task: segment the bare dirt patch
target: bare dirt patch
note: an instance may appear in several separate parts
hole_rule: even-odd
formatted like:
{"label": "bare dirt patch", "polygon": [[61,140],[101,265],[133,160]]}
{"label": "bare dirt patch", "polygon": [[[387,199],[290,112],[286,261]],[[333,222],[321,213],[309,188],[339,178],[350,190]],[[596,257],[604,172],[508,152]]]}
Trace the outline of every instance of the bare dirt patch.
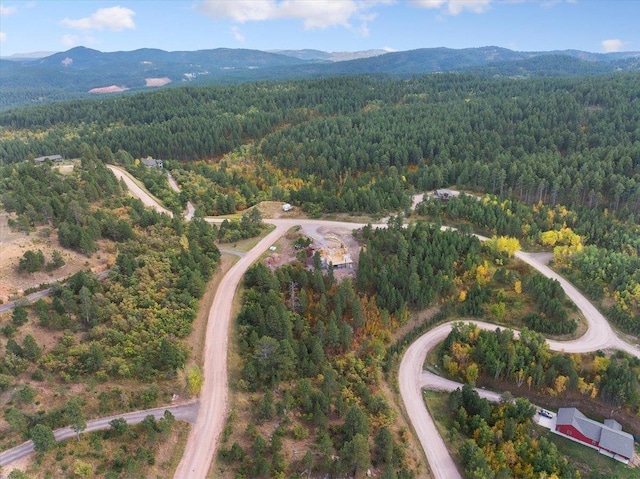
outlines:
{"label": "bare dirt patch", "polygon": [[264,218],[276,219],[281,218],[306,218],[307,216],[302,210],[301,208],[295,207],[291,210],[287,212],[283,211],[284,202],[270,201],[263,201],[254,207],[258,208]]}
{"label": "bare dirt patch", "polygon": [[[276,243],[275,248],[264,260],[265,264],[273,271],[285,264],[291,263],[304,257],[307,266],[312,268],[314,252],[318,251],[326,259],[327,263],[331,262],[334,266],[334,277],[339,280],[348,277],[355,277],[361,246],[354,236],[352,229],[337,225],[333,226],[320,226],[307,224],[289,232]],[[308,248],[296,249],[295,243],[298,238],[307,238],[311,240],[311,244]],[[338,266],[338,262],[343,260],[347,255],[351,263]]]}
{"label": "bare dirt patch", "polygon": [[89,93],[111,93],[122,92],[128,90],[129,88],[123,86],[111,85],[112,86],[94,88],[90,90],[89,89]]}
{"label": "bare dirt patch", "polygon": [[[111,242],[102,240],[98,242],[99,250],[89,258],[81,254],[61,247],[55,231],[48,234],[49,227],[42,227],[28,235],[11,230],[8,225],[9,214],[1,211],[0,216],[0,300],[6,302],[13,298],[22,296],[25,290],[36,287],[41,284],[47,284],[62,280],[81,270],[90,269],[94,274],[106,270],[115,259],[115,250]],[[50,261],[54,250],[60,251],[66,264],[62,267],[50,272],[44,271],[32,273],[19,273],[16,269],[20,259],[27,250],[42,250],[46,261]]]}
{"label": "bare dirt patch", "polygon": [[172,80],[167,77],[163,77],[161,78],[146,78],[145,81],[146,82],[145,86],[148,87],[159,87],[163,86],[172,82]]}

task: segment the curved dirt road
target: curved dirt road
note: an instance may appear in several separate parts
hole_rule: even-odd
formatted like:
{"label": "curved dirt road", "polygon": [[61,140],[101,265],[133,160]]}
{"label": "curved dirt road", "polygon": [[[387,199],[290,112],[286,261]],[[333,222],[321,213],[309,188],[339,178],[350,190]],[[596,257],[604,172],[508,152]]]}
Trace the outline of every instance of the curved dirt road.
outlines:
{"label": "curved dirt road", "polygon": [[[430,330],[410,345],[402,359],[398,375],[401,395],[408,416],[420,441],[435,479],[457,479],[461,477],[432,418],[425,407],[421,387],[446,390],[450,390],[451,382],[432,373],[423,370],[423,364],[428,353],[446,338],[455,322],[449,322]],[[575,340],[564,342],[547,340],[551,350],[570,352],[588,352],[600,349],[621,349],[640,358],[640,351],[637,346],[631,345],[616,336],[605,318],[567,281],[562,279],[561,283],[567,294],[579,306],[588,322],[590,328],[585,335]],[[494,330],[500,326],[479,321],[464,321],[476,324],[483,329]],[[539,270],[546,275],[545,268],[557,277],[555,273],[546,267]],[[541,263],[532,261],[532,266],[538,267]],[[587,307],[583,309],[583,303],[587,303]],[[527,256],[526,252],[521,254]]]}
{"label": "curved dirt road", "polygon": [[566,294],[576,305],[580,309],[588,324],[588,328],[584,335],[574,340],[568,341],[557,341],[549,340],[548,343],[553,350],[575,353],[594,351],[601,349],[619,349],[640,358],[640,347],[629,343],[617,336],[604,316],[594,307],[592,303],[579,292],[571,283],[555,272],[542,262],[537,260],[534,254],[523,252],[516,252],[516,257],[536,269],[542,274],[559,282]]}

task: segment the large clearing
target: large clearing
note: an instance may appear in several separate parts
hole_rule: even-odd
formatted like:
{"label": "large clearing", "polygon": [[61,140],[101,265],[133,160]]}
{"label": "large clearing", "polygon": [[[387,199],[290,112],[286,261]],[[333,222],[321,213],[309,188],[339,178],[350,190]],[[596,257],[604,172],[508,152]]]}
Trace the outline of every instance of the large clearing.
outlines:
{"label": "large clearing", "polygon": [[[115,253],[109,241],[98,241],[100,249],[89,258],[81,254],[61,247],[58,241],[57,234],[52,228],[42,227],[28,235],[13,230],[7,225],[10,215],[5,212],[0,212],[0,301],[5,302],[23,295],[25,290],[36,287],[41,284],[51,283],[62,280],[81,270],[89,269],[96,274],[109,268],[109,262],[115,259]],[[30,274],[17,272],[18,261],[27,250],[42,250],[47,261],[50,261],[53,251],[57,250],[61,252],[66,264],[62,267],[50,272],[42,271]]]}

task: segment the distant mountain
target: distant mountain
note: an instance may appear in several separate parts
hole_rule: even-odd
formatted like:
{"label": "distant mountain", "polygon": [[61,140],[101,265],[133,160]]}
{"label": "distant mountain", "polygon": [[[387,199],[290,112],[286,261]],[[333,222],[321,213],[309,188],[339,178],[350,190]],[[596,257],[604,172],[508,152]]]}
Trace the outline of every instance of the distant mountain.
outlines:
{"label": "distant mountain", "polygon": [[31,60],[43,58],[51,55],[57,52],[48,51],[50,52],[41,52],[19,53],[8,56],[0,57],[0,59],[18,61]]}
{"label": "distant mountain", "polygon": [[312,61],[322,61],[337,62],[372,57],[382,55],[389,52],[388,50],[376,49],[354,52],[326,52],[318,50],[308,49],[301,50],[274,50],[270,52],[288,56],[289,56],[303,60]]}
{"label": "distant mountain", "polygon": [[284,50],[275,52],[241,49],[219,49],[169,52],[156,49],[141,49],[123,52],[103,52],[83,47],[78,47],[38,59],[8,60],[0,58],[0,109],[92,95],[126,91],[132,92],[169,85],[190,84],[198,85],[263,80],[299,79],[343,75],[368,74],[413,75],[437,72],[466,71],[474,74],[517,77],[542,76],[591,75],[640,69],[640,52],[628,52],[600,54],[572,50],[548,52],[519,52],[491,46],[465,49],[433,48],[396,52],[373,50],[361,52],[325,52],[317,50]]}
{"label": "distant mountain", "polygon": [[[546,54],[569,56],[583,60],[597,62],[595,61],[612,62],[634,58],[640,58],[640,52],[620,52],[598,53],[594,53],[577,50],[563,50],[559,51],[554,51],[546,52]],[[539,51],[536,55],[540,55]]]}
{"label": "distant mountain", "polygon": [[40,60],[38,64],[44,66],[60,66],[71,69],[88,69],[106,66],[120,68],[124,67],[131,68],[144,72],[151,70],[164,70],[168,74],[178,70],[182,76],[185,68],[227,69],[232,68],[243,68],[293,65],[298,64],[302,61],[289,56],[255,50],[223,48],[210,50],[168,52],[163,50],[153,49],[141,49],[123,52],[111,52],[105,53],[84,47],[77,47],[68,51],[55,54]]}

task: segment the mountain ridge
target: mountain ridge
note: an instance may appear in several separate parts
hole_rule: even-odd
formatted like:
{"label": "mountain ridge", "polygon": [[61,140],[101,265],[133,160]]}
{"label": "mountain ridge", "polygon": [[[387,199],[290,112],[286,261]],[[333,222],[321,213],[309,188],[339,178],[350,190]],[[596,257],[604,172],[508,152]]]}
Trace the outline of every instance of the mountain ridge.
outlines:
{"label": "mountain ridge", "polygon": [[520,52],[496,46],[455,49],[440,47],[391,52],[372,50],[357,52],[325,52],[313,49],[270,51],[222,48],[190,51],[167,51],[150,47],[128,51],[105,52],[81,46],[36,59],[0,59],[0,109],[93,95],[88,92],[110,92],[115,85],[132,92],[178,84],[204,85],[208,84],[271,80],[276,81],[333,76],[383,74],[404,76],[440,72],[466,72],[482,75],[528,77],[536,76],[591,75],[640,69],[640,52],[593,53],[576,50],[544,52]]}

